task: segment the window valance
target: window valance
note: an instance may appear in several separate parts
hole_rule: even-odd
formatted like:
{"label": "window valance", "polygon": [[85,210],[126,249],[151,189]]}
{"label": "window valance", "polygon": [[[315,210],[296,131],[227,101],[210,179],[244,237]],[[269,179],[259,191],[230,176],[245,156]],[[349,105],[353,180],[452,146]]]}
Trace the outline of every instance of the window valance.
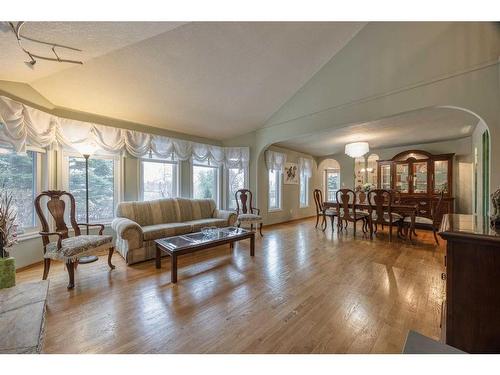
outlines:
{"label": "window valance", "polygon": [[286,154],[280,152],[268,150],[266,150],[265,155],[266,159],[266,163],[268,170],[281,171],[283,171],[285,166],[286,160],[287,159]]}
{"label": "window valance", "polygon": [[128,153],[135,157],[146,157],[152,155],[161,158],[169,158],[173,156],[180,160],[186,160],[193,158],[199,161],[209,161],[217,165],[225,165],[229,168],[243,169],[248,167],[249,159],[249,147],[224,147],[194,142],[135,131],[58,117],[33,108],[4,96],[0,96],[0,143],[10,144],[16,152],[25,152],[27,146],[42,148],[47,148],[53,145],[57,145],[78,151],[91,142],[97,149],[109,153]]}
{"label": "window valance", "polygon": [[306,158],[299,158],[298,161],[299,166],[299,170],[303,173],[305,177],[310,178],[312,177],[312,168],[313,162],[312,164],[312,159]]}

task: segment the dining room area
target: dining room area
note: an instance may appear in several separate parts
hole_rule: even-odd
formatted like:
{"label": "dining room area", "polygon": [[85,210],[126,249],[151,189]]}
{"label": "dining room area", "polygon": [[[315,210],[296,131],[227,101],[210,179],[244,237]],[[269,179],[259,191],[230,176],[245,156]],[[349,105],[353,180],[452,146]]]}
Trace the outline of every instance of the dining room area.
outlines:
{"label": "dining room area", "polygon": [[[487,138],[489,134],[486,124],[472,114],[455,109],[445,108],[426,108],[383,119],[353,124],[312,134],[298,138],[285,140],[272,146],[273,150],[280,150],[291,160],[297,154],[300,159],[308,155],[312,158],[314,166],[308,188],[312,198],[310,211],[301,215],[315,216],[314,229],[334,233],[338,236],[363,237],[391,242],[402,241],[417,245],[424,237],[432,240],[433,246],[439,246],[441,240],[438,235],[443,216],[447,214],[475,214],[482,215],[488,211],[488,171],[489,159]],[[305,207],[299,206],[295,211],[295,217],[292,209],[290,219],[300,216]],[[288,201],[286,184],[282,193],[284,204]],[[268,210],[268,217],[274,215],[273,210]],[[431,236],[423,236],[425,231]]]}

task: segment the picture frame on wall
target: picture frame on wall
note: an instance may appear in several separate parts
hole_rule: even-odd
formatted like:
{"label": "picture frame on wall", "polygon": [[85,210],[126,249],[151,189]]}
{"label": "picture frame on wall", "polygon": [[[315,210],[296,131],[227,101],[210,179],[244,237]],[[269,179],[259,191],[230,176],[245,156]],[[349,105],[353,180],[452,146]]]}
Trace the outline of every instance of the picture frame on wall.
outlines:
{"label": "picture frame on wall", "polygon": [[285,162],[284,177],[284,184],[292,185],[296,185],[299,184],[299,169],[298,164],[294,163],[287,162],[286,164]]}

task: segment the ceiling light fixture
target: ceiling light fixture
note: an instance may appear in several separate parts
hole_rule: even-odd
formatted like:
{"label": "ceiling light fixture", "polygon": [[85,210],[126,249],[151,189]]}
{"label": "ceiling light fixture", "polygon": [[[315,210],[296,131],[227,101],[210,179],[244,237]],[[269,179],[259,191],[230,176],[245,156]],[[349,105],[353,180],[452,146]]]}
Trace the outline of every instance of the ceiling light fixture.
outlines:
{"label": "ceiling light fixture", "polygon": [[[81,64],[82,66],[83,62],[76,60],[64,59],[60,58],[55,49],[58,48],[65,49],[78,52],[82,52],[82,50],[72,47],[56,43],[54,43],[38,40],[21,34],[21,29],[26,22],[22,21],[15,24],[9,21],[9,24],[16,37],[19,46],[23,52],[29,56],[30,60],[25,62],[26,65],[32,69],[33,69],[37,59],[62,63]],[[55,57],[44,56],[35,54],[24,48],[22,44],[22,40],[26,40],[32,42],[45,45],[52,46],[51,50],[55,56]]]}
{"label": "ceiling light fixture", "polygon": [[364,155],[369,152],[369,146],[368,142],[356,142],[352,143],[349,143],[345,145],[345,154],[353,158],[360,157]]}

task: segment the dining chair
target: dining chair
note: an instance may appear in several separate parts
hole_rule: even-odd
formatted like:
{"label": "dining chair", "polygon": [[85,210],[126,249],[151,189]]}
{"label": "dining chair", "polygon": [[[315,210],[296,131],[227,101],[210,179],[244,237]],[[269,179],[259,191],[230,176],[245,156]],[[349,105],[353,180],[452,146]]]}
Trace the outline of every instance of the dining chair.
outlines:
{"label": "dining chair", "polygon": [[314,189],[313,194],[315,203],[316,213],[316,222],[315,229],[318,225],[321,216],[322,220],[321,227],[324,232],[327,226],[327,222],[326,218],[330,218],[331,223],[332,227],[332,232],[334,228],[334,220],[337,215],[336,209],[332,208],[328,208],[324,207],[323,195],[321,189]]}
{"label": "dining chair", "polygon": [[[356,209],[356,194],[353,190],[344,188],[345,189],[340,189],[336,192],[337,208],[338,222],[337,227],[338,225],[339,230],[342,230],[342,223],[345,222],[346,223],[345,228],[347,230],[347,222],[353,222],[353,234],[356,235],[356,225],[358,221],[363,221],[363,228],[362,226],[363,233],[366,233],[368,225],[367,224],[370,216],[369,213],[361,211]],[[371,229],[370,231],[370,237],[371,235]]]}
{"label": "dining chair", "polygon": [[259,226],[259,232],[262,238],[263,237],[262,230],[263,223],[263,219],[260,215],[260,209],[253,207],[253,195],[251,191],[247,189],[240,189],[235,192],[235,196],[237,208],[236,207],[237,219],[237,224],[239,228],[242,224],[249,225],[252,232],[255,224],[255,227]]}
{"label": "dining chair", "polygon": [[[77,267],[79,258],[85,256],[104,250],[108,250],[108,264],[111,270],[115,268],[111,261],[114,250],[111,235],[103,235],[104,224],[77,223],[76,218],[76,208],[75,199],[73,195],[65,191],[50,190],[41,192],[36,198],[34,203],[36,211],[40,221],[42,229],[39,233],[42,237],[44,257],[44,269],[42,279],[46,280],[50,271],[51,260],[59,260],[64,262],[68,271],[69,281],[67,288],[74,289],[74,271]],[[69,236],[69,230],[65,222],[65,214],[66,204],[62,197],[68,196],[70,204],[70,213],[69,218],[74,234],[73,238]],[[49,198],[46,205],[47,212],[52,216],[56,227],[54,231],[50,231],[49,225],[42,206],[41,200],[44,196]],[[93,227],[99,227],[99,235],[81,235],[80,226]],[[58,236],[57,242],[51,242],[49,236]]]}
{"label": "dining chair", "polygon": [[[440,214],[444,196],[444,190],[440,192],[437,204],[433,208],[431,205],[431,218],[420,216],[415,216],[415,228],[413,228],[413,234],[416,235],[415,229],[432,230],[435,241],[438,246],[439,242],[437,235],[439,229],[440,221]],[[403,221],[406,231],[410,227],[411,221],[411,217],[406,217]]]}
{"label": "dining chair", "polygon": [[396,224],[399,228],[399,224],[402,220],[402,216],[394,212],[392,208],[394,194],[391,191],[383,189],[374,189],[369,192],[368,199],[370,206],[371,224],[374,225],[381,224],[383,229],[385,224],[389,226],[389,241],[392,241],[393,226]]}

